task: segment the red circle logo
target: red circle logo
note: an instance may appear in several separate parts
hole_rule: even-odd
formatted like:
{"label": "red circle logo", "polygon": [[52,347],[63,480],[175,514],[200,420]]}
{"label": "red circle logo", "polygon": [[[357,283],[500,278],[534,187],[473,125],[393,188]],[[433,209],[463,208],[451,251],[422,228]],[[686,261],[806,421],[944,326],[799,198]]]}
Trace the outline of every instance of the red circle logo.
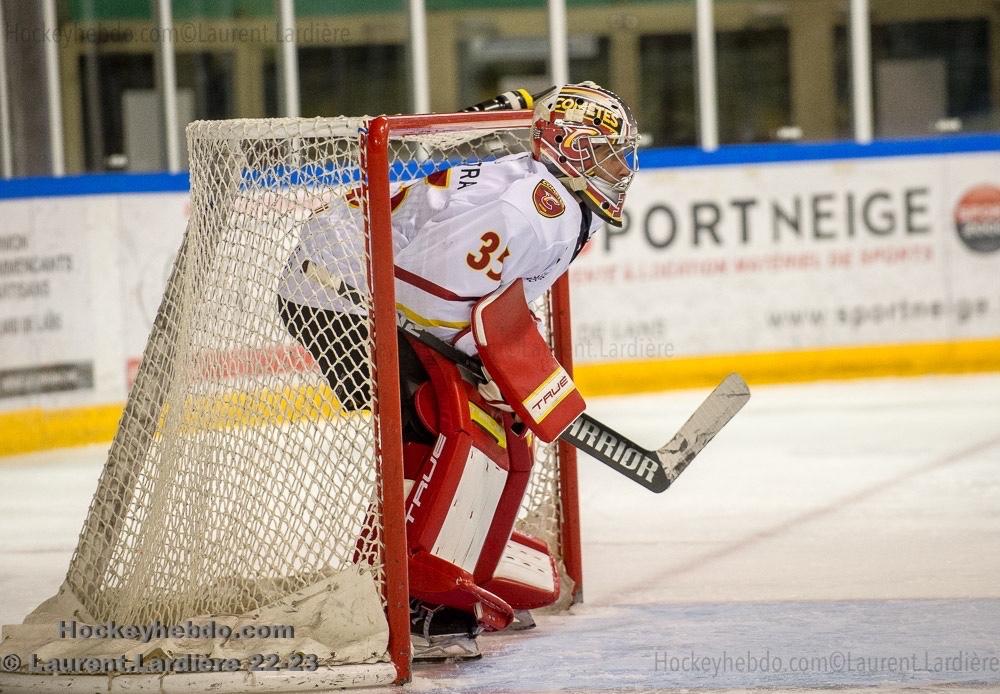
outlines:
{"label": "red circle logo", "polygon": [[957,233],[964,244],[971,250],[981,253],[990,253],[1000,250],[1000,188],[992,185],[980,185],[966,192],[959,201],[954,212]]}

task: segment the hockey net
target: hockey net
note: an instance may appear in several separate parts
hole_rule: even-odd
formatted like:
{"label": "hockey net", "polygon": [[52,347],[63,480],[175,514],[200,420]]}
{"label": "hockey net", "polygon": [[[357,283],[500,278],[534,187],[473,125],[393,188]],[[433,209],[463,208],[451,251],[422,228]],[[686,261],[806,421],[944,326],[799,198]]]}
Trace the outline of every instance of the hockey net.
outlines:
{"label": "hockey net", "polygon": [[[238,661],[242,673],[171,675],[212,691],[289,687],[298,680],[310,688],[377,684],[408,679],[409,647],[391,251],[388,225],[392,187],[448,167],[524,151],[528,114],[511,112],[417,117],[237,120],[195,123],[188,127],[192,215],[63,586],[20,625],[4,627],[4,651],[17,653],[26,667],[32,654],[58,657],[177,659],[191,654]],[[333,261],[341,276],[362,276],[353,303],[367,324],[335,331],[337,338],[322,346],[324,364],[289,333],[276,294],[305,223],[319,211],[337,218],[337,227],[352,237]],[[566,452],[553,447],[537,451],[537,463],[520,517],[521,529],[546,541],[559,558],[576,556],[575,481]],[[184,634],[155,632],[152,639],[59,639],[58,623],[184,626]],[[566,297],[546,296],[538,305],[566,359]],[[578,563],[562,569],[566,603],[579,576]],[[333,368],[348,390],[334,393],[323,374]],[[295,637],[262,635],[260,627],[293,627]],[[225,637],[246,627],[257,631],[251,638]],[[274,654],[278,662],[253,662],[253,654]],[[154,689],[162,685],[161,675],[145,676]],[[102,674],[109,682],[117,674],[103,662]],[[129,684],[138,689],[144,675],[135,674]]]}

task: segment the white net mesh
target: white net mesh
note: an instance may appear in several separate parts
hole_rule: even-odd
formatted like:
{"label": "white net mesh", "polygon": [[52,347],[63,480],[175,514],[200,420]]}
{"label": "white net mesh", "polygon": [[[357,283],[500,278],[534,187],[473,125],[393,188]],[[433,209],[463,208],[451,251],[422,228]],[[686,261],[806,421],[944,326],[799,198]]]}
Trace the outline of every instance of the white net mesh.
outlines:
{"label": "white net mesh", "polygon": [[[358,204],[359,158],[358,131],[364,119],[335,118],[220,121],[193,123],[187,132],[191,170],[191,219],[62,590],[16,629],[35,648],[53,634],[38,628],[69,617],[92,622],[183,624],[187,619],[213,617],[299,625],[294,641],[266,644],[280,652],[318,652],[324,664],[386,660],[387,629],[384,614],[382,549],[377,531],[379,482],[373,404],[381,386],[373,367],[362,206]],[[289,281],[288,266],[302,240],[302,229],[319,209],[345,234],[338,251],[326,259],[328,268],[356,286],[342,312],[292,308],[279,298],[279,287]],[[448,166],[523,151],[523,132],[425,134],[391,141],[389,170],[394,181],[413,179]],[[552,450],[541,451],[521,516],[522,528],[558,549],[560,524],[558,462]],[[245,655],[263,644],[214,644],[213,649]]]}
{"label": "white net mesh", "polygon": [[[280,315],[276,290],[303,224],[316,208],[326,204],[351,229],[364,228],[359,208],[342,203],[350,185],[336,181],[337,174],[357,169],[357,123],[346,120],[307,121],[310,138],[303,138],[299,121],[266,123],[272,138],[262,136],[265,124],[232,122],[194,124],[190,131],[192,217],[66,582],[96,618],[132,622],[177,620],[197,614],[246,614],[352,564],[353,549],[376,495],[375,435],[371,410],[371,343],[356,331],[344,331],[322,351],[333,366],[357,375],[349,394],[361,407],[343,408],[313,356],[290,333]],[[378,565],[363,569],[377,577]]]}

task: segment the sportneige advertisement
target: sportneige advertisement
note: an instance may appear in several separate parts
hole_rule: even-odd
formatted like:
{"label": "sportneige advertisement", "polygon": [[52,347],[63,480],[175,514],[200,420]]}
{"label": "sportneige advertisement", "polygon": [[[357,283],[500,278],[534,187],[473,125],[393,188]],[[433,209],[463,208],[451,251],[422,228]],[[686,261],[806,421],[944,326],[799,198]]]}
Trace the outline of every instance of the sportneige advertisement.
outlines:
{"label": "sportneige advertisement", "polygon": [[[1000,153],[988,153],[641,170],[630,189],[624,229],[603,228],[571,267],[575,361],[579,365],[890,344],[970,340],[1000,337]],[[185,227],[189,203],[187,193],[165,192],[27,198],[1,201],[0,208],[11,229],[0,237],[0,414],[122,403],[125,399]]]}
{"label": "sportneige advertisement", "polygon": [[1000,153],[643,170],[629,191],[626,226],[599,234],[571,268],[576,363],[586,363],[985,338],[1000,336]]}

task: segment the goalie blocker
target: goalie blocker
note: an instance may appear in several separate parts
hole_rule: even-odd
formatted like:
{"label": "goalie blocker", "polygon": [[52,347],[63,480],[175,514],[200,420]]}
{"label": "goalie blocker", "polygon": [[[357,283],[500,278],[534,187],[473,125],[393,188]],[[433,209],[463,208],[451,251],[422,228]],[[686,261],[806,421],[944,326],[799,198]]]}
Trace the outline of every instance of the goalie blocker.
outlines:
{"label": "goalie blocker", "polygon": [[481,361],[506,401],[527,427],[546,443],[554,441],[585,409],[585,403],[570,376],[552,354],[547,343],[538,331],[533,315],[525,300],[523,280],[519,279],[508,287],[477,302],[472,312],[472,332]]}

